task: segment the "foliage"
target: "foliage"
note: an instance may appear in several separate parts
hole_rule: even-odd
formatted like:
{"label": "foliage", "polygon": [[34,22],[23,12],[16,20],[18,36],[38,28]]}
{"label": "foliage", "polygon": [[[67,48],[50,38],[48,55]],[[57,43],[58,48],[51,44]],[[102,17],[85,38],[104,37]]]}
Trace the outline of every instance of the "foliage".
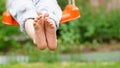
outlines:
{"label": "foliage", "polygon": [[[93,7],[90,6],[90,0],[76,0],[76,5],[79,7],[81,15],[81,18],[78,19],[65,24],[61,24],[59,29],[58,32],[58,51],[67,52],[73,52],[70,50],[76,50],[76,48],[81,48],[81,43],[84,44],[89,43],[93,43],[91,44],[97,45],[98,43],[102,43],[108,41],[112,39],[115,39],[120,40],[120,21],[120,10],[106,11],[105,12],[106,8],[105,6],[101,6],[97,8]],[[29,45],[33,45],[29,39],[27,40],[24,35],[20,32],[19,27],[16,27],[4,25],[1,22],[0,27],[0,51],[5,51],[9,49],[10,48],[17,48],[22,47],[21,45],[27,46],[28,44],[26,43],[29,43]],[[5,0],[0,0],[0,23],[2,20],[2,14],[4,10],[5,12]],[[62,0],[58,0],[61,7],[62,7],[63,10],[64,8],[67,3],[67,1]],[[15,39],[17,38],[15,37],[20,38],[22,37],[24,39],[18,40],[20,39]],[[95,47],[97,46],[92,46]]]}
{"label": "foliage", "polygon": [[120,38],[120,33],[119,29],[120,30],[119,26],[120,18],[119,20],[120,14],[120,10],[118,9],[110,11],[106,11],[106,6],[102,6],[95,8],[96,7],[91,7],[89,3],[89,1],[85,1],[81,0],[78,2],[76,2],[81,4],[76,4],[79,6],[81,15],[81,18],[77,20],[69,22],[69,23],[62,25],[60,25],[60,36],[59,41],[62,43],[60,44],[65,43],[74,45],[72,44],[80,42],[82,43],[89,42],[94,44],[98,43],[102,43],[110,40],[113,39],[119,40]]}
{"label": "foliage", "polygon": [[[22,33],[20,33],[19,27],[16,27],[16,26],[8,26],[8,25],[4,25],[4,24],[2,24],[2,14],[5,11],[5,0],[0,0],[0,7],[1,9],[0,9],[0,51],[7,51],[9,48],[14,47],[14,48],[18,48],[21,45],[21,42],[20,41],[22,41],[22,42],[25,41],[25,39],[22,40],[17,39],[17,36],[18,38],[21,38],[21,37],[24,38],[25,36],[24,35],[23,36],[21,36],[22,35]],[[19,41],[19,42],[18,42]]]}

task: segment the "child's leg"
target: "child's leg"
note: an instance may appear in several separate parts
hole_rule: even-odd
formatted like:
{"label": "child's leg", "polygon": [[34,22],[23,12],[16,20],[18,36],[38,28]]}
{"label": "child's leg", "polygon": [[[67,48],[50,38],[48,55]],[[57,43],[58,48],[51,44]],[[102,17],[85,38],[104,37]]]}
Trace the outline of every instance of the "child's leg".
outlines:
{"label": "child's leg", "polygon": [[32,19],[28,19],[25,23],[25,28],[26,32],[33,40],[35,44],[37,44],[38,47],[40,47],[38,48],[42,50],[46,48],[46,40],[44,30],[44,22],[43,17],[40,13],[39,17],[35,18],[34,20]]}
{"label": "child's leg", "polygon": [[36,8],[39,12],[39,9],[45,16],[45,29],[46,39],[48,44],[48,48],[52,50],[56,49],[57,45],[57,42],[56,31],[59,27],[59,23],[62,15],[62,12],[59,6],[58,5],[56,0],[39,0],[39,2],[37,2],[36,7]]}
{"label": "child's leg", "polygon": [[48,44],[48,48],[52,50],[55,50],[57,47],[57,42],[56,29],[55,21],[52,19],[47,16],[49,15],[46,15],[45,18],[45,29],[46,39]]}
{"label": "child's leg", "polygon": [[[33,0],[7,0],[7,9],[17,21],[19,24],[22,32],[23,32],[27,33],[30,37],[31,38],[33,39],[34,43],[36,43],[39,48],[41,49],[45,49],[46,47],[46,41],[44,37],[45,37],[43,31],[44,33],[43,27],[43,23],[41,17],[38,17],[37,13],[35,9],[35,6],[33,4]],[[34,19],[35,17],[35,21]]]}
{"label": "child's leg", "polygon": [[45,32],[44,27],[44,16],[40,15],[39,14],[39,18],[37,18],[34,20],[34,24],[35,34],[35,40],[38,47],[42,50],[46,48],[47,46],[45,35],[45,34],[44,30]]}

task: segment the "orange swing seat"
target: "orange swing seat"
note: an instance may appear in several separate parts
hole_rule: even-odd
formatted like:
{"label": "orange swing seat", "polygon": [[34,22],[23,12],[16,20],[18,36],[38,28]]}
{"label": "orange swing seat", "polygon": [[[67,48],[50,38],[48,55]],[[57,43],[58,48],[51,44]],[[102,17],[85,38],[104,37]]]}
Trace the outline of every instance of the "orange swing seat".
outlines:
{"label": "orange swing seat", "polygon": [[[78,7],[74,5],[76,4],[75,3],[73,4],[68,4],[65,8],[62,13],[62,17],[60,21],[60,24],[62,24],[72,20],[78,19],[80,16],[80,12]],[[11,15],[8,11],[5,11],[2,15],[2,23],[7,25],[18,26],[20,25],[17,23],[17,22]],[[67,0],[69,1],[70,1],[71,0]],[[69,2],[69,3],[70,3],[71,2]]]}

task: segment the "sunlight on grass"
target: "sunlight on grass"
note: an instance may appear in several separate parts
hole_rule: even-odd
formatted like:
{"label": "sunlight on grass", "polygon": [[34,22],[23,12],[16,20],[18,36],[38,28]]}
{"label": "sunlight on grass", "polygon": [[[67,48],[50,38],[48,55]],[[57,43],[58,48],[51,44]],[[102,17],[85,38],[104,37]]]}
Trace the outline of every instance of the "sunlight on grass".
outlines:
{"label": "sunlight on grass", "polygon": [[113,62],[103,62],[99,63],[101,62],[98,62],[94,63],[96,62],[92,63],[88,63],[74,62],[63,62],[59,63],[61,62],[58,62],[54,63],[27,63],[13,64],[8,64],[0,65],[0,68],[120,68],[120,64],[119,66],[120,62],[115,62],[117,63]]}

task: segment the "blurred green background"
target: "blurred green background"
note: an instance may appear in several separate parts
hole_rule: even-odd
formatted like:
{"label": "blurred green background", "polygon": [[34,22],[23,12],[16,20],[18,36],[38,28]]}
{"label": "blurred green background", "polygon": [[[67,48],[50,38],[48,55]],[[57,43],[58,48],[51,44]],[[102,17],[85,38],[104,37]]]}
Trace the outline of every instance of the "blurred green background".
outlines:
{"label": "blurred green background", "polygon": [[[80,10],[81,18],[77,19],[78,20],[71,21],[65,24],[61,24],[59,30],[57,31],[58,39],[58,46],[56,50],[55,51],[51,51],[48,49],[42,51],[37,48],[33,43],[31,39],[27,38],[24,34],[20,32],[19,27],[4,25],[6,24],[2,24],[2,13],[6,10],[5,5],[5,0],[0,0],[0,55],[1,55],[0,59],[1,63],[1,64],[6,63],[4,64],[8,63],[9,64],[5,65],[0,65],[0,68],[26,68],[37,68],[41,66],[41,67],[50,68],[48,67],[57,68],[61,68],[60,66],[62,66],[62,68],[99,68],[103,67],[104,68],[120,68],[119,61],[120,63],[120,1],[118,0],[74,0],[76,1],[76,5],[78,6]],[[58,0],[58,2],[62,9],[64,9],[67,4],[67,1],[63,0]],[[7,57],[8,60],[9,57],[9,61],[7,60],[1,59],[1,56],[3,58]],[[18,64],[21,62],[23,64]]]}

